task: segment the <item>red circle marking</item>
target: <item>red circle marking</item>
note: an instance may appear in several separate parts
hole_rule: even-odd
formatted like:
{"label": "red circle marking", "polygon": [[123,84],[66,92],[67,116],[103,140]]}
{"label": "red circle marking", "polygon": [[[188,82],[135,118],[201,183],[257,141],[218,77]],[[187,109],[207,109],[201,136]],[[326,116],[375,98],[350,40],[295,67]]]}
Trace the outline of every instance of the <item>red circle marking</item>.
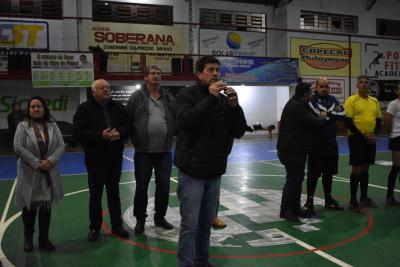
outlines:
{"label": "red circle marking", "polygon": [[[318,251],[324,251],[333,249],[347,244],[357,240],[361,238],[367,234],[372,230],[374,223],[374,219],[371,213],[366,209],[362,209],[362,213],[367,216],[367,225],[360,232],[353,236],[347,239],[338,242],[333,244],[323,246],[310,250],[306,250],[296,251],[284,253],[270,253],[254,255],[210,255],[211,258],[218,259],[256,259],[278,257],[285,257],[297,255],[308,254]],[[142,248],[163,253],[170,254],[175,254],[178,253],[174,250],[172,250],[155,247],[138,242],[128,239],[124,239],[113,234],[108,226],[103,220],[102,228],[105,232],[118,239],[128,244]],[[107,216],[107,210],[103,210],[103,217]]]}

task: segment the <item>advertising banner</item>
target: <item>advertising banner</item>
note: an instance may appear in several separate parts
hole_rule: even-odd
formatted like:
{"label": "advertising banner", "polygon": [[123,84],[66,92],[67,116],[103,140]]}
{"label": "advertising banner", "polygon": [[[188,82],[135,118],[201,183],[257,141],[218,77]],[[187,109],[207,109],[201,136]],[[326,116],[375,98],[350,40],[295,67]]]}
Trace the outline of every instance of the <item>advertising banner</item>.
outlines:
{"label": "advertising banner", "polygon": [[0,49],[26,49],[34,51],[35,50],[44,50],[49,49],[49,27],[48,23],[44,21],[14,20],[0,20]]}
{"label": "advertising banner", "polygon": [[11,111],[13,103],[19,103],[22,110],[25,111],[27,107],[28,100],[33,96],[38,95],[42,96],[46,102],[54,119],[58,121],[63,121],[72,122],[73,115],[74,115],[79,104],[80,98],[80,93],[79,89],[65,88],[43,88],[9,87],[5,86],[1,88],[0,103],[0,129],[4,129],[8,128],[7,121],[7,116]]}
{"label": "advertising banner", "polygon": [[205,54],[219,56],[237,56],[260,57],[266,57],[266,37],[265,33],[249,32],[233,31],[211,30],[200,29],[200,37],[199,44],[200,54]]}
{"label": "advertising banner", "polygon": [[[345,97],[345,80],[343,79],[332,79],[328,77],[328,84],[330,88],[330,94],[334,96],[340,100],[341,101],[343,101]],[[307,82],[311,84],[313,89],[315,87],[316,81],[319,77],[315,76],[315,77],[306,76],[308,77],[303,76],[302,79],[305,82]]]}
{"label": "advertising banner", "polygon": [[93,56],[89,53],[32,53],[31,57],[32,77],[32,81],[33,87],[90,87],[94,79],[93,68]]}
{"label": "advertising banner", "polygon": [[186,35],[184,26],[169,26],[155,25],[133,24],[117,23],[93,22],[89,34],[89,41],[92,46],[96,46],[98,45],[105,51],[110,53],[115,52],[153,53],[159,53],[182,54],[187,53]]}
{"label": "advertising banner", "polygon": [[356,77],[360,75],[361,62],[360,55],[360,43],[356,43],[352,42],[350,48],[347,42],[320,40],[311,39],[291,38],[291,58],[299,58],[299,65],[300,75],[340,76],[342,77],[349,76],[349,68],[351,63],[351,76]]}
{"label": "advertising banner", "polygon": [[254,84],[277,85],[289,85],[297,83],[298,79],[298,60],[289,58],[277,58],[275,57],[267,58],[235,57],[220,57],[221,65],[221,78],[232,84],[243,84],[250,85]]}
{"label": "advertising banner", "polygon": [[380,80],[400,80],[400,42],[397,44],[387,44],[383,43],[379,44],[365,44],[365,47],[363,55],[363,68],[364,74],[368,75]]}

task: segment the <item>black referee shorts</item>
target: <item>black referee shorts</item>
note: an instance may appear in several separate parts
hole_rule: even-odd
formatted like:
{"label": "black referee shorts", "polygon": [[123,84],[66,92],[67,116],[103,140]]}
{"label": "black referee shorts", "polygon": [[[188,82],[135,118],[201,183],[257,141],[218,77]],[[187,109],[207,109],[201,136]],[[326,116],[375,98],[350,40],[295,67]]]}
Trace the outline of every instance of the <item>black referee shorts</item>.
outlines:
{"label": "black referee shorts", "polygon": [[308,170],[307,177],[320,177],[323,173],[332,175],[337,174],[338,170],[338,145],[335,139],[334,141],[330,142],[319,143],[313,147],[313,151],[308,158]]}
{"label": "black referee shorts", "polygon": [[391,138],[389,140],[389,146],[388,144],[389,150],[396,151],[400,151],[400,135],[399,137]]}
{"label": "black referee shorts", "polygon": [[373,164],[375,163],[376,149],[376,144],[371,144],[367,143],[367,141],[361,138],[354,135],[350,135],[349,137],[348,135],[348,143],[350,155],[349,160],[349,164],[352,165],[362,165],[369,164],[367,165]]}

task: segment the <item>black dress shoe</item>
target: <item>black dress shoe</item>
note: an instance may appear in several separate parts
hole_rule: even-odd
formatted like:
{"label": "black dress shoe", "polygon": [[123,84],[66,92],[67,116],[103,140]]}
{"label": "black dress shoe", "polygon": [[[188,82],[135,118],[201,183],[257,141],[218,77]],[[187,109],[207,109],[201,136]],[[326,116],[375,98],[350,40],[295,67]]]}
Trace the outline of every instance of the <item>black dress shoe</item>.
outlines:
{"label": "black dress shoe", "polygon": [[293,213],[297,216],[301,218],[311,218],[313,216],[312,213],[305,209],[300,208],[300,209],[297,210]]}
{"label": "black dress shoe", "polygon": [[32,238],[25,238],[24,241],[24,251],[27,252],[31,252],[33,249],[33,243]]}
{"label": "black dress shoe", "polygon": [[360,199],[360,204],[362,207],[373,208],[377,208],[377,205],[371,200],[373,199],[371,199],[367,197],[368,198]]}
{"label": "black dress shoe", "polygon": [[280,218],[286,219],[288,221],[294,222],[298,222],[300,221],[297,215],[291,211],[281,211],[280,214]]}
{"label": "black dress shoe", "polygon": [[145,226],[145,221],[143,220],[138,220],[134,229],[135,233],[140,234],[144,232]]}
{"label": "black dress shoe", "polygon": [[154,221],[155,225],[164,229],[169,230],[173,229],[173,225],[168,222],[165,218],[161,218],[163,219],[156,220]]}
{"label": "black dress shoe", "polygon": [[121,226],[115,229],[112,229],[112,233],[122,238],[127,239],[129,238],[129,234],[128,231],[127,231]]}
{"label": "black dress shoe", "polygon": [[43,239],[40,238],[38,239],[39,249],[41,249],[49,251],[55,251],[55,249],[56,249],[54,245],[48,238],[45,238]]}
{"label": "black dress shoe", "polygon": [[307,201],[304,206],[307,211],[311,216],[312,218],[315,214],[315,211],[313,202]]}
{"label": "black dress shoe", "polygon": [[393,197],[390,197],[386,198],[386,204],[389,206],[394,207],[398,207],[400,206],[400,202],[399,202]]}
{"label": "black dress shoe", "polygon": [[97,241],[100,235],[100,231],[98,230],[90,230],[87,237],[88,241],[92,242]]}
{"label": "black dress shoe", "polygon": [[326,200],[325,203],[325,208],[327,209],[340,210],[344,210],[344,207],[340,206],[338,202],[338,201],[334,200],[336,199],[331,198],[330,200]]}
{"label": "black dress shoe", "polygon": [[361,209],[358,202],[356,201],[350,201],[349,205],[349,209],[353,212],[357,213],[361,213]]}

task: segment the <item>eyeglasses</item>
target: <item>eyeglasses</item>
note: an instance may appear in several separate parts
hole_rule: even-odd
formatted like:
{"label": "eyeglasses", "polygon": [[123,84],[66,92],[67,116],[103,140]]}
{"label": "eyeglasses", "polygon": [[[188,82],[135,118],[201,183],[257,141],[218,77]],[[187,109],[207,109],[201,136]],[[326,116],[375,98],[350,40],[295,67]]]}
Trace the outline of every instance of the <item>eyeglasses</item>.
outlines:
{"label": "eyeglasses", "polygon": [[319,85],[319,87],[324,88],[330,89],[329,88],[331,87],[328,85]]}

